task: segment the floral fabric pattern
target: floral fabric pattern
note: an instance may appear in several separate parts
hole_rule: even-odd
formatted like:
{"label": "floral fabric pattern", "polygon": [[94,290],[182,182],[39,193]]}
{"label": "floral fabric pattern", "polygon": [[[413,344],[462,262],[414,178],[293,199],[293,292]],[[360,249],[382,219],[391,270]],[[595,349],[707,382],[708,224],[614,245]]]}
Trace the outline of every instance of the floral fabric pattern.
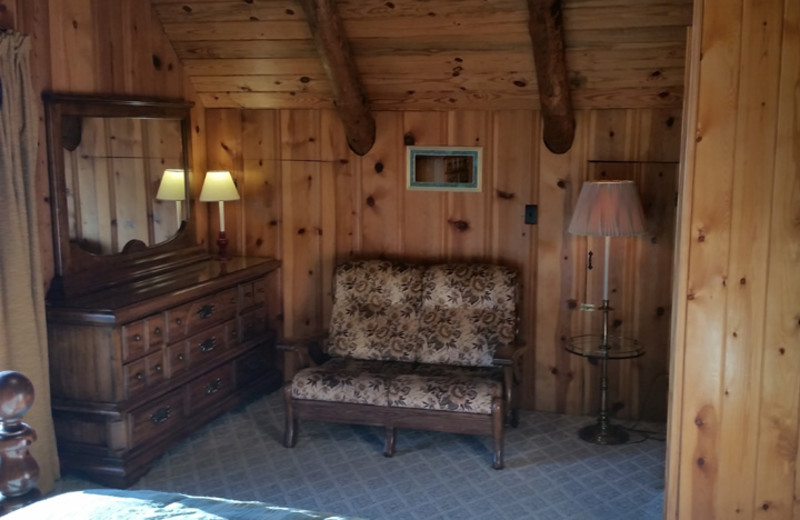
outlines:
{"label": "floral fabric pattern", "polygon": [[514,270],[501,266],[485,264],[449,264],[429,267],[424,273],[419,335],[421,344],[416,358],[418,362],[470,366],[491,366],[495,350],[513,342],[516,331],[516,311],[518,284],[518,276]]}
{"label": "floral fabric pattern", "polygon": [[298,399],[329,401],[385,406],[387,402],[388,388],[388,379],[396,372],[390,368],[395,363],[338,358],[333,358],[322,365],[303,369],[295,375],[292,381],[292,397]]}
{"label": "floral fabric pattern", "polygon": [[442,366],[420,365],[414,373],[398,375],[389,381],[388,394],[388,404],[393,407],[414,408],[434,410],[463,412],[490,415],[493,398],[502,398],[502,383],[493,372]]}
{"label": "floral fabric pattern", "polygon": [[419,346],[418,324],[422,290],[422,267],[381,260],[364,260],[344,263],[337,267],[335,275],[334,302],[329,332],[330,343],[328,352],[332,355],[368,360],[413,361]]}

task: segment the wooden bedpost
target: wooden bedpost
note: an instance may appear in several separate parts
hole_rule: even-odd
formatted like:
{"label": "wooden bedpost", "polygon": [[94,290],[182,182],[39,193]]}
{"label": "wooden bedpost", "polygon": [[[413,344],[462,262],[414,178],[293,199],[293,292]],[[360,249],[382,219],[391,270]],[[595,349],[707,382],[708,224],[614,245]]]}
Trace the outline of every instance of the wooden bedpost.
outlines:
{"label": "wooden bedpost", "polygon": [[0,514],[16,509],[39,497],[38,483],[39,471],[38,465],[28,450],[29,445],[36,440],[36,434],[33,428],[21,421],[23,417],[32,406],[34,399],[34,388],[29,379],[19,372],[13,371],[1,371],[0,376],[0,491],[3,496],[0,505]]}

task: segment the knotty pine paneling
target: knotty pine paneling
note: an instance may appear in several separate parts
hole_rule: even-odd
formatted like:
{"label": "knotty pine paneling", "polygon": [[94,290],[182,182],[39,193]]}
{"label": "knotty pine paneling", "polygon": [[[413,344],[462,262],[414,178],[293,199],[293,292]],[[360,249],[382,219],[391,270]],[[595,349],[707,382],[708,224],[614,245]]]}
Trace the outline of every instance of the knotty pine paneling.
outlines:
{"label": "knotty pine paneling", "polygon": [[666,518],[799,518],[797,456],[800,391],[800,278],[798,271],[800,235],[800,164],[797,160],[800,140],[800,35],[800,4],[793,0],[724,2],[716,0],[697,2],[691,50],[686,121],[693,123],[685,130],[693,142],[687,145],[680,217],[679,264],[676,270],[673,391],[677,397],[671,404]]}
{"label": "knotty pine paneling", "polygon": [[[600,399],[596,368],[564,350],[564,340],[571,335],[597,331],[599,313],[578,312],[578,303],[587,299],[599,306],[602,250],[594,243],[596,267],[587,278],[585,262],[588,239],[567,234],[565,229],[584,178],[632,178],[638,182],[652,231],[646,238],[614,239],[612,303],[619,304],[612,317],[620,331],[646,340],[647,355],[637,360],[612,363],[611,401],[619,417],[665,418],[667,395],[666,383],[670,308],[669,293],[676,192],[680,118],[678,110],[579,111],[575,146],[565,155],[553,155],[542,145],[539,114],[535,111],[376,112],[377,139],[374,147],[362,158],[349,151],[338,120],[333,111],[207,109],[209,168],[228,168],[249,193],[244,200],[226,204],[228,235],[248,238],[236,241],[233,253],[260,256],[269,251],[283,260],[281,287],[283,335],[304,336],[325,328],[330,315],[332,271],[336,263],[351,257],[382,257],[432,261],[495,261],[519,268],[524,285],[520,331],[530,350],[524,361],[523,398],[524,407],[563,412],[595,414]],[[478,193],[406,191],[405,143],[483,147],[483,190]],[[539,204],[539,225],[526,225],[523,221],[525,204]],[[594,157],[612,162],[601,167],[588,161]],[[257,244],[281,244],[268,250]],[[272,155],[272,166],[259,164]]]}

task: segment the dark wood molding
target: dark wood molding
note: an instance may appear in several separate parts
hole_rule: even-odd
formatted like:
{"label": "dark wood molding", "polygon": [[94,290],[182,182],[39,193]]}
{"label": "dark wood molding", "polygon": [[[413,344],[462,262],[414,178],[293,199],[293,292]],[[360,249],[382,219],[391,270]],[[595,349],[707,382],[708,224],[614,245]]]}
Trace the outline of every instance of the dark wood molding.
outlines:
{"label": "dark wood molding", "polygon": [[367,97],[361,84],[353,55],[336,7],[336,0],[299,0],[303,9],[325,72],[331,85],[334,104],[345,129],[348,145],[357,154],[363,156],[371,149],[375,141],[375,121],[370,110]]}
{"label": "dark wood molding", "polygon": [[543,123],[544,125],[543,140],[549,150],[558,154],[564,153],[572,147],[575,131],[575,121],[570,97],[565,58],[565,49],[561,0],[527,0],[530,15],[529,22],[529,30],[532,42]]}

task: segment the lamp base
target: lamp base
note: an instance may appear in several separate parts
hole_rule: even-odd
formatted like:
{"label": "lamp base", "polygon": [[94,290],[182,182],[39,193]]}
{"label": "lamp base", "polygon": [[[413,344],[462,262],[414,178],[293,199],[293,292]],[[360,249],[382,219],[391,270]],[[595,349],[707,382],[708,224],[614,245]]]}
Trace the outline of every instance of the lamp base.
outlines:
{"label": "lamp base", "polygon": [[628,433],[620,426],[608,424],[603,424],[598,422],[584,427],[580,429],[578,434],[581,439],[585,441],[603,445],[613,445],[626,443],[629,439]]}
{"label": "lamp base", "polygon": [[225,232],[220,230],[217,241],[218,249],[218,260],[227,260],[228,258],[227,252],[228,240]]}

